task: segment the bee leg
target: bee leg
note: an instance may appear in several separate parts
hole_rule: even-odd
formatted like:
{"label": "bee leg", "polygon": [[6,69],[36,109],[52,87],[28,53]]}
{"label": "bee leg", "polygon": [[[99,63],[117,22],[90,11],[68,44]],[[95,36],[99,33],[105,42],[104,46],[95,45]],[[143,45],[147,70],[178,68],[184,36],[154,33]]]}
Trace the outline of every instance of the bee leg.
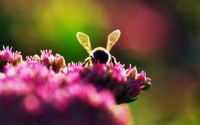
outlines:
{"label": "bee leg", "polygon": [[87,57],[83,63],[82,66],[83,67],[90,61],[91,57]]}
{"label": "bee leg", "polygon": [[96,62],[94,58],[95,57],[90,56],[92,64],[93,63],[95,63]]}
{"label": "bee leg", "polygon": [[111,56],[111,64],[112,62],[115,66],[116,60],[117,59],[113,56]]}

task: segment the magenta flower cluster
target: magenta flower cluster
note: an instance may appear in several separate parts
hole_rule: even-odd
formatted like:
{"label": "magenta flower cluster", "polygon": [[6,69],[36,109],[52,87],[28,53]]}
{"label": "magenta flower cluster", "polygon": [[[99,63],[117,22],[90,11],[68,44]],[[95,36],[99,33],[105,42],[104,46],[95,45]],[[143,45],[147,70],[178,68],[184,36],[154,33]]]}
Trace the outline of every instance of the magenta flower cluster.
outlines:
{"label": "magenta flower cluster", "polygon": [[58,54],[54,56],[51,51],[41,51],[41,56],[36,55],[28,57],[24,61],[20,52],[12,52],[12,50],[7,47],[0,52],[0,67],[1,71],[0,76],[0,125],[76,125],[126,125],[131,124],[131,117],[127,106],[120,104],[133,101],[138,94],[143,90],[147,90],[151,85],[150,81],[145,72],[137,73],[136,67],[130,67],[126,70],[123,65],[118,63],[114,64],[103,64],[97,63],[92,66],[88,66],[82,67],[82,63],[70,63],[66,66],[64,58]]}

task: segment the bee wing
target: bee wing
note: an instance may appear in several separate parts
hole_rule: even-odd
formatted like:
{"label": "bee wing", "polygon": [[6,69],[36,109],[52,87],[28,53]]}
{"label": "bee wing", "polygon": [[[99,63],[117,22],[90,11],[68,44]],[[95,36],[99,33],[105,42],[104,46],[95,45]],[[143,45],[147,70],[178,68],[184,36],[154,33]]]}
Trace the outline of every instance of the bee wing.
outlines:
{"label": "bee wing", "polygon": [[108,51],[112,50],[111,49],[118,40],[120,36],[121,33],[120,30],[116,30],[114,31],[108,35],[108,39],[106,49]]}
{"label": "bee wing", "polygon": [[85,49],[89,54],[91,53],[92,49],[89,38],[89,36],[81,32],[78,32],[77,34],[77,38],[79,42]]}

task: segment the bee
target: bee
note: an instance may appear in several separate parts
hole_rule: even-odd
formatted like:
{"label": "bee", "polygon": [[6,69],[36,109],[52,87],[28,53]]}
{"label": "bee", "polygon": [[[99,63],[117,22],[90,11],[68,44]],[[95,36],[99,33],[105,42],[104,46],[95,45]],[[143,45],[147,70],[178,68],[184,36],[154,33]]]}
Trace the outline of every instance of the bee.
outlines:
{"label": "bee", "polygon": [[89,36],[81,32],[78,32],[77,35],[76,35],[79,42],[88,53],[89,55],[90,56],[86,58],[82,65],[83,66],[84,66],[88,63],[91,62],[89,63],[93,62],[91,63],[99,62],[105,64],[109,63],[111,62],[115,64],[116,60],[115,57],[110,54],[110,52],[111,48],[115,45],[119,38],[121,33],[120,30],[116,30],[114,31],[108,35],[107,45],[106,48],[100,47],[98,47],[92,50],[91,44],[90,43]]}

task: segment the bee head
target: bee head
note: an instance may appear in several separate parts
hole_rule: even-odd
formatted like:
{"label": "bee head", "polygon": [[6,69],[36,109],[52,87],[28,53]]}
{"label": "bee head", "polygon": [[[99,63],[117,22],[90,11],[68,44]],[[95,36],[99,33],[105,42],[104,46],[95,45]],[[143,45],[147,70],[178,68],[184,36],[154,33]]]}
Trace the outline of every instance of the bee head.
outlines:
{"label": "bee head", "polygon": [[92,60],[93,62],[98,61],[101,63],[105,63],[109,62],[110,58],[110,55],[108,51],[107,53],[107,50],[103,48],[99,47],[97,48],[95,48],[92,52],[91,57],[92,55]]}

